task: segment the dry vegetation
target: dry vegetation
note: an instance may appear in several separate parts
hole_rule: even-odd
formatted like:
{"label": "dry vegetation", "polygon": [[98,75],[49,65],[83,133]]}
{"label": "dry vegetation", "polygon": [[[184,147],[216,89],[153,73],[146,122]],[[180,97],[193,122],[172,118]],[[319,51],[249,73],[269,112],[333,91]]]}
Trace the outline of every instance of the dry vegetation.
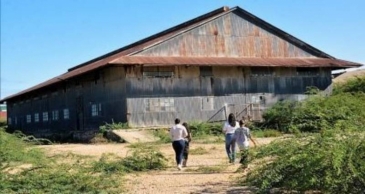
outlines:
{"label": "dry vegetation", "polygon": [[[237,177],[242,176],[243,172],[237,172],[239,164],[232,165],[228,163],[225,152],[223,142],[219,143],[195,143],[193,142],[191,146],[192,151],[197,150],[195,154],[190,155],[187,168],[182,171],[178,171],[175,166],[174,159],[174,153],[171,144],[160,144],[156,145],[161,152],[168,158],[168,167],[164,170],[159,170],[143,172],[128,173],[125,177],[127,181],[124,185],[127,193],[205,193],[251,193],[252,191],[248,187],[236,185]],[[95,145],[73,144],[64,144],[60,145],[36,146],[44,149],[49,156],[68,153],[77,154],[87,156],[92,156],[90,160],[97,160],[104,154],[113,154],[120,157],[126,157],[130,152],[130,144],[105,144]],[[275,138],[259,138],[258,141],[260,145],[267,144]]]}

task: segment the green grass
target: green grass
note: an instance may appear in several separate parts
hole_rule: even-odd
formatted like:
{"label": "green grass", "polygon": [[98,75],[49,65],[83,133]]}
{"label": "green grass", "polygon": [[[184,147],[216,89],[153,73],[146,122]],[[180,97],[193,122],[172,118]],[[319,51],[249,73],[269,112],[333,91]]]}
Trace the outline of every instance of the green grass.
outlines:
{"label": "green grass", "polygon": [[206,174],[219,173],[224,172],[222,171],[226,170],[227,166],[225,165],[221,165],[223,166],[201,166],[195,169],[189,168],[191,169],[187,169],[184,171],[189,172],[194,172]]}
{"label": "green grass", "polygon": [[266,130],[251,130],[251,134],[254,138],[258,138],[275,137],[279,137],[283,135],[282,133],[276,130],[268,129],[264,129]]}
{"label": "green grass", "polygon": [[208,154],[209,152],[208,150],[202,147],[196,147],[198,148],[191,149],[189,150],[189,154],[192,155],[201,155]]}
{"label": "green grass", "polygon": [[78,155],[70,153],[54,155],[50,157],[45,155],[43,151],[26,142],[22,141],[24,138],[6,133],[4,129],[0,129],[0,191],[3,193],[121,193],[125,192],[123,186],[124,179],[123,175],[129,172],[155,170],[165,169],[167,160],[163,154],[157,150],[155,146],[145,146],[141,144],[133,144],[131,151],[127,157],[121,158],[112,154],[106,154],[96,161],[91,157]]}

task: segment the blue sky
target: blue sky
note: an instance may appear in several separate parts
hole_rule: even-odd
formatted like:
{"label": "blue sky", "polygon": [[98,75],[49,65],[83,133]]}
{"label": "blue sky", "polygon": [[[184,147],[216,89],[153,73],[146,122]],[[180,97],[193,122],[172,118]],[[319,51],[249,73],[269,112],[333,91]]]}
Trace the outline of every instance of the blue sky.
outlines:
{"label": "blue sky", "polygon": [[1,89],[0,98],[4,98],[66,72],[69,68],[129,44],[223,6],[239,6],[266,21],[317,48],[337,58],[358,62],[365,64],[365,11],[365,1],[361,0],[228,0],[137,0],[130,1],[115,0],[1,0]]}

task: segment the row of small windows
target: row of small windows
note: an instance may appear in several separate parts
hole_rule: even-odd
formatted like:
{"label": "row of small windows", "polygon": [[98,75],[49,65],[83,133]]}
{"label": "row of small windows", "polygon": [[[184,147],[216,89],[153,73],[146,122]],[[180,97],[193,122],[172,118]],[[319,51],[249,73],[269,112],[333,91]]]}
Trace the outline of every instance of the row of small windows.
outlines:
{"label": "row of small windows", "polygon": [[[45,122],[49,121],[49,119],[53,119],[51,120],[55,121],[59,120],[59,111],[57,110],[53,110],[51,113],[51,118],[49,118],[49,113],[47,112],[42,112],[42,121]],[[68,120],[70,118],[69,113],[69,109],[63,109],[63,118],[64,120]],[[33,118],[33,122],[36,123],[40,122],[40,113],[34,113]],[[32,116],[31,114],[27,114],[26,117],[26,123],[32,123]],[[8,120],[8,124],[11,125],[13,124],[13,121],[11,117],[9,117]],[[14,117],[14,124],[17,125],[17,117]]]}
{"label": "row of small windows", "polygon": [[[56,121],[60,119],[59,112],[59,110],[54,110],[50,112],[52,114],[50,115],[49,116],[49,112],[42,112],[41,114],[42,118],[41,116],[43,122],[48,122],[49,120]],[[91,116],[95,117],[97,116],[101,116],[102,107],[101,103],[97,103],[99,104],[92,104],[91,107]],[[40,113],[34,113],[33,117],[33,121],[32,119],[32,115],[31,114],[27,114],[26,117],[26,123],[32,123],[32,120],[35,124],[36,123],[40,122]],[[70,114],[69,109],[63,109],[63,118],[64,120],[68,120],[70,118]],[[13,121],[11,117],[9,117],[8,120],[8,124],[11,125],[13,124]],[[17,125],[17,119],[18,118],[14,117],[14,124]]]}

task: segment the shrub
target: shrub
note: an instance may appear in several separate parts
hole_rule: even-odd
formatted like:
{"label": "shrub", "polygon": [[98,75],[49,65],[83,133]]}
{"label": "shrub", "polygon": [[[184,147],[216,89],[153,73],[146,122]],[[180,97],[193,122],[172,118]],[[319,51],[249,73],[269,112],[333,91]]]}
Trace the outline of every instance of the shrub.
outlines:
{"label": "shrub", "polygon": [[293,113],[297,104],[296,102],[292,101],[281,101],[277,103],[272,107],[264,112],[263,116],[262,116],[265,121],[263,124],[263,127],[271,128],[272,129],[276,129],[283,132],[289,132],[290,125],[292,122],[292,118],[291,116]]}
{"label": "shrub", "polygon": [[222,124],[220,123],[215,123],[197,122],[193,122],[189,124],[189,125],[193,138],[196,137],[202,137],[210,135],[221,135],[222,133]]}
{"label": "shrub", "polygon": [[363,107],[365,107],[365,94],[363,93],[353,94],[345,93],[329,96],[331,97],[314,96],[302,102],[297,103],[289,102],[280,102],[265,112],[263,116],[265,120],[263,126],[266,127],[276,129],[285,133],[292,132],[318,132],[324,129],[330,129],[340,123],[346,123],[346,129],[353,128],[349,126],[365,126],[365,111],[363,111]]}
{"label": "shrub", "polygon": [[99,174],[95,173],[83,159],[74,155],[62,156],[62,164],[59,157],[48,158],[39,149],[30,147],[31,145],[22,141],[19,137],[4,132],[4,130],[0,128],[0,191],[3,193],[104,193],[121,193],[122,191],[120,178],[106,173]]}
{"label": "shrub", "polygon": [[128,129],[129,128],[128,123],[124,123],[120,122],[115,123],[113,119],[112,122],[113,123],[104,123],[106,124],[99,127],[99,131],[100,133],[104,133],[109,130],[125,129]]}
{"label": "shrub", "polygon": [[126,157],[121,160],[122,165],[124,166],[127,172],[138,171],[156,170],[160,170],[166,168],[167,166],[167,158],[159,151],[154,146],[142,144],[135,144],[138,146],[136,146],[132,149],[132,153],[131,155]]}
{"label": "shrub", "polygon": [[171,143],[171,138],[168,130],[162,129],[157,129],[153,131],[153,134],[154,136],[159,138],[159,140],[157,140],[161,143]]}
{"label": "shrub", "polygon": [[248,173],[246,183],[260,188],[260,192],[265,192],[273,188],[279,188],[284,191],[298,191],[302,192],[309,191],[320,191],[324,193],[359,193],[364,191],[365,185],[365,133],[354,133],[344,132],[337,129],[333,131],[327,130],[325,133],[308,136],[304,135],[299,137],[288,140],[276,142],[258,149],[256,153],[252,155],[251,159],[263,159],[261,165]]}
{"label": "shrub", "polygon": [[349,80],[349,81],[346,82],[341,84],[337,84],[335,85],[333,93],[335,94],[346,93],[356,93],[361,92],[365,93],[365,76],[360,76],[362,77],[357,77]]}

